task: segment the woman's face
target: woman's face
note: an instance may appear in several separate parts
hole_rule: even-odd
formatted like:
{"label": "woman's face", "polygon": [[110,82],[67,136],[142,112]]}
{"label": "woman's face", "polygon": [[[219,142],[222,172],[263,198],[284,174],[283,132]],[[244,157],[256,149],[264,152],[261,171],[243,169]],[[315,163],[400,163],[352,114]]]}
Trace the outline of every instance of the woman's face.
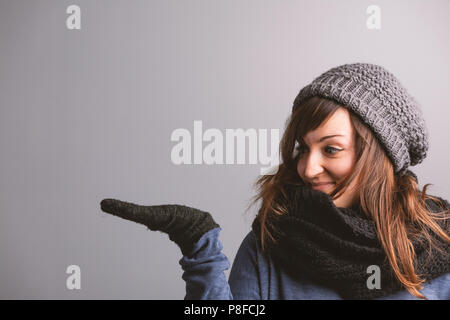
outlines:
{"label": "woman's face", "polygon": [[[329,194],[333,191],[336,184],[341,181],[352,172],[356,159],[354,144],[355,144],[355,136],[349,113],[347,109],[341,107],[327,120],[323,123],[315,130],[311,131],[303,138],[305,145],[299,144],[298,149],[300,153],[297,168],[298,173],[305,183],[315,189]],[[334,204],[338,207],[349,207],[355,199],[355,193],[353,189],[356,178],[340,197],[334,200]]]}

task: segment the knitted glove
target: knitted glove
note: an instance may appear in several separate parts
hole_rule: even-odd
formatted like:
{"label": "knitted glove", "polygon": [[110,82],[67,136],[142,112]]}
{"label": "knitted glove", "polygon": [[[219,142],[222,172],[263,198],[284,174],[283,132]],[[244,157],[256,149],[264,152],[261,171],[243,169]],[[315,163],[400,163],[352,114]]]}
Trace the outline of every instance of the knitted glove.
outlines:
{"label": "knitted glove", "polygon": [[194,245],[206,232],[219,226],[213,219],[209,213],[193,208],[182,205],[166,205],[144,206],[113,199],[103,199],[101,202],[101,209],[105,212],[147,226],[150,230],[163,232],[168,234],[170,239],[178,245],[185,256],[190,254]]}

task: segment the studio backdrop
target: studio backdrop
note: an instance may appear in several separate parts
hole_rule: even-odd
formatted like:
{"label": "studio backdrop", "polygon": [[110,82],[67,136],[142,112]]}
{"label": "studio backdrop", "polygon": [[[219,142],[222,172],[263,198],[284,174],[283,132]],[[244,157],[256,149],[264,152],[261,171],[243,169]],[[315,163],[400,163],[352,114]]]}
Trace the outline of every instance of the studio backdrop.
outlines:
{"label": "studio backdrop", "polygon": [[450,19],[450,2],[446,0],[340,0],[217,0],[122,0],[73,1],[63,0],[0,0],[0,299],[184,299],[185,287],[179,262],[182,256],[178,247],[163,233],[150,231],[146,227],[105,214],[99,209],[102,198],[116,198],[143,205],[182,204],[210,212],[222,229],[220,236],[224,253],[232,263],[241,242],[250,229],[258,206],[245,209],[256,192],[252,185],[263,174],[269,174],[279,163],[278,147],[295,98],[301,88],[331,67],[347,63],[364,62],[382,65],[396,75],[420,104],[430,135],[430,147],[426,161],[410,169],[418,176],[420,187],[430,182],[429,192],[449,200],[450,192],[448,162],[450,155],[448,125],[450,114]]}

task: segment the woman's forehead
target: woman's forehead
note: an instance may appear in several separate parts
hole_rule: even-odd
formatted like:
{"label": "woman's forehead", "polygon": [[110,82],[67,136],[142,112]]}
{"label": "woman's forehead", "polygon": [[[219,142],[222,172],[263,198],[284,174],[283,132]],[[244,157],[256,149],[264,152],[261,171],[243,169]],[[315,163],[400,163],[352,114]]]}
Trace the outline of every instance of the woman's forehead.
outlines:
{"label": "woman's forehead", "polygon": [[317,128],[308,132],[303,138],[306,141],[317,142],[327,136],[335,136],[335,138],[348,140],[352,138],[354,131],[349,112],[344,108],[339,108],[333,115],[326,120]]}

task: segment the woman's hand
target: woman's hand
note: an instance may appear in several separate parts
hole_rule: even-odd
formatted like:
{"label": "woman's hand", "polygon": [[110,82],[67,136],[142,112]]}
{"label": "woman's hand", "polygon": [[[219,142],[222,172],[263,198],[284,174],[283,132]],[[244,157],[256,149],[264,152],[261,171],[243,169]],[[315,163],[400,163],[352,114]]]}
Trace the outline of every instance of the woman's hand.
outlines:
{"label": "woman's hand", "polygon": [[144,206],[113,199],[103,199],[101,202],[101,210],[107,213],[147,226],[150,230],[163,232],[168,234],[170,239],[178,245],[184,255],[189,255],[195,243],[207,232],[212,229],[220,227],[214,220],[209,213],[197,209],[182,205],[174,204],[166,205]]}

